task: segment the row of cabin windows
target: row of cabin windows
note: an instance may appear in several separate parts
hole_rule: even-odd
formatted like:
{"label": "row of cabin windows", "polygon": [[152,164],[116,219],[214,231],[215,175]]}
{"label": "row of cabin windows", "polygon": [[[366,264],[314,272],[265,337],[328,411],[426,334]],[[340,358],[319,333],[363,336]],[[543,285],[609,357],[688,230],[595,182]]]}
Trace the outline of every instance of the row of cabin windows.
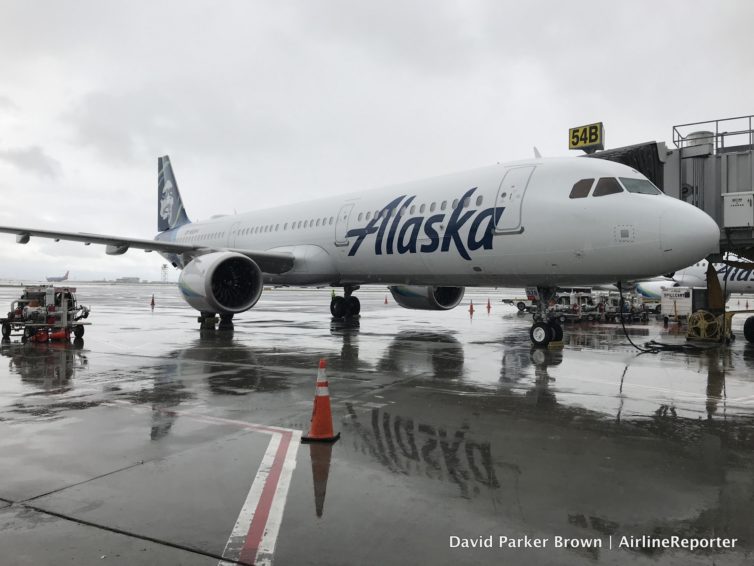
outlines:
{"label": "row of cabin windows", "polygon": [[225,236],[225,232],[215,232],[217,233],[195,234],[182,236],[178,241],[205,241],[205,240],[222,238]]}
{"label": "row of cabin windows", "polygon": [[[283,223],[282,230],[308,228],[332,225],[335,221],[334,217],[326,217],[315,219],[294,221],[290,223]],[[279,224],[251,227],[241,229],[238,233],[240,236],[252,234],[276,232],[280,230],[281,225]]]}
{"label": "row of cabin windows", "polygon": [[[624,192],[624,187],[628,192],[640,194],[648,194],[653,195],[662,194],[660,190],[648,180],[644,179],[603,177],[598,180],[592,196],[597,197]],[[569,198],[573,199],[578,198],[584,198],[588,196],[594,183],[595,179],[590,178],[588,179],[583,179],[575,183],[570,193]]]}
{"label": "row of cabin windows", "polygon": [[[315,219],[290,222],[290,230],[333,225],[334,217]],[[277,231],[280,229],[280,224],[268,225],[244,228],[238,231],[239,236]],[[413,216],[417,210],[421,215],[428,209],[426,204],[408,206],[404,206],[398,210],[398,214],[403,217],[407,212]],[[198,234],[184,237],[183,240],[192,241],[222,238],[226,234],[218,232],[210,234]],[[372,211],[358,213],[358,221],[369,220],[373,218],[384,217],[388,211],[375,210],[373,214]],[[435,212],[438,207],[437,202],[431,202],[429,206],[429,213]],[[448,206],[448,201],[443,201],[439,203],[439,211],[445,211]],[[483,195],[478,195],[475,201],[477,207],[482,206],[483,202]],[[468,208],[470,204],[470,198],[466,197],[463,203],[463,208]],[[455,199],[450,206],[454,209],[458,206],[459,200]],[[289,230],[289,223],[283,223],[283,230]],[[391,212],[391,216],[396,216],[395,208]]]}
{"label": "row of cabin windows", "polygon": [[[425,213],[428,209],[430,213],[435,212],[438,208],[437,202],[431,202],[428,208],[426,204],[406,206],[401,207],[397,212],[398,216],[404,216],[407,212],[413,216],[417,210],[421,214]],[[372,213],[372,211],[362,212],[358,213],[357,221],[367,220],[368,221],[373,218],[381,218],[387,215],[387,210],[377,210]],[[439,205],[439,211],[445,211],[448,207],[448,201],[442,201]],[[467,209],[470,205],[470,197],[466,197],[463,202],[463,207]],[[483,196],[479,195],[476,199],[476,206],[481,206],[483,202]],[[455,199],[451,205],[451,209],[455,209],[459,205],[459,200]],[[396,215],[396,210],[394,208],[389,212],[391,217]]]}

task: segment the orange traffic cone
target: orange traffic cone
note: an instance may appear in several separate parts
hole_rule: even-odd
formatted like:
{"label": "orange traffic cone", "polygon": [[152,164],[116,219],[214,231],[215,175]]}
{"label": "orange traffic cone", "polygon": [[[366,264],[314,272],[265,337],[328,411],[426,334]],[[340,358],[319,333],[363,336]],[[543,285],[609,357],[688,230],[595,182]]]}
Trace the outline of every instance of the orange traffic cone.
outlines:
{"label": "orange traffic cone", "polygon": [[314,403],[309,433],[306,435],[302,436],[302,442],[310,442],[314,441],[323,442],[334,442],[340,437],[340,433],[334,435],[329,392],[329,386],[326,375],[326,361],[321,359],[319,365]]}
{"label": "orange traffic cone", "polygon": [[385,295],[384,304],[387,305],[388,303],[387,295]]}
{"label": "orange traffic cone", "polygon": [[469,310],[469,314],[473,316],[475,308],[474,310],[473,300],[471,300]]}
{"label": "orange traffic cone", "polygon": [[155,307],[155,304],[154,293],[151,298],[151,304],[150,302],[151,310],[153,311]]}

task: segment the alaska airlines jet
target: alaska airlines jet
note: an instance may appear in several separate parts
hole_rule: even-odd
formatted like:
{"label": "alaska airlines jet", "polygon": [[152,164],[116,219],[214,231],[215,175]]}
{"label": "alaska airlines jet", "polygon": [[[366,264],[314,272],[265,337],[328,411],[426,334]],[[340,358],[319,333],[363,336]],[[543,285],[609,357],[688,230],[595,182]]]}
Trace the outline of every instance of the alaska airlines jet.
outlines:
{"label": "alaska airlines jet", "polygon": [[[714,263],[713,266],[717,272],[721,288],[728,296],[732,293],[754,293],[754,263],[746,261],[732,254],[732,266],[724,263]],[[673,279],[678,286],[693,287],[707,287],[706,273],[708,265],[708,261],[702,260],[680,271],[676,271],[673,275]]]}
{"label": "alaska airlines jet", "polygon": [[690,265],[718,249],[719,227],[708,215],[693,206],[667,196],[635,169],[605,160],[570,158],[527,160],[383,188],[191,223],[187,217],[168,156],[158,159],[158,234],[154,240],[4,226],[0,232],[14,233],[18,243],[27,243],[32,236],[106,245],[106,254],[117,255],[133,248],[159,252],[182,271],[178,285],[186,301],[201,313],[200,322],[220,316],[222,326],[232,325],[232,316],[256,305],[264,284],[343,287],[344,294],[331,299],[330,312],[335,318],[359,315],[360,303],[354,292],[366,284],[387,284],[397,303],[408,309],[448,310],[460,304],[466,286],[538,286],[541,319],[530,328],[531,341],[540,346],[563,336],[558,322],[546,319],[546,308],[557,287],[643,279]]}
{"label": "alaska airlines jet", "polygon": [[69,276],[69,271],[66,271],[65,275],[61,276],[51,276],[46,278],[47,282],[60,282],[67,281]]}

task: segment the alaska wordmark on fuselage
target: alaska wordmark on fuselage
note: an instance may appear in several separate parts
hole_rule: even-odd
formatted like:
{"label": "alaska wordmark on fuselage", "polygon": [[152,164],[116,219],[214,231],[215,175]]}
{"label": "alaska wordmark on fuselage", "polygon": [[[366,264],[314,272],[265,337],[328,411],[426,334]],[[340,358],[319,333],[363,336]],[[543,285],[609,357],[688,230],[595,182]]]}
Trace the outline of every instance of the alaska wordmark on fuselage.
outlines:
{"label": "alaska wordmark on fuselage", "polygon": [[446,310],[461,302],[465,286],[536,286],[544,291],[563,286],[635,280],[673,271],[689,265],[717,250],[720,232],[715,222],[701,210],[660,193],[643,175],[624,165],[597,159],[573,158],[535,159],[497,165],[431,179],[235,215],[219,216],[198,223],[188,220],[168,156],[158,159],[158,234],[154,240],[3,226],[0,232],[14,233],[20,244],[34,236],[103,244],[113,256],[134,248],[158,252],[182,270],[178,286],[189,305],[206,314],[216,313],[227,319],[254,306],[265,284],[344,287],[344,297],[335,297],[330,308],[334,317],[358,314],[360,306],[353,292],[361,285],[387,284],[398,303],[407,308]]}

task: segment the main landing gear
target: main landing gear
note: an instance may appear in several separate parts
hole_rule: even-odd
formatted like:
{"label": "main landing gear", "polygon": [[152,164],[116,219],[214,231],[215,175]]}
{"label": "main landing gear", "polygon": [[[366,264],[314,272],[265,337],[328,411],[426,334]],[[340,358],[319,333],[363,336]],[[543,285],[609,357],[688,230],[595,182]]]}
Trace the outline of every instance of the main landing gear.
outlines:
{"label": "main landing gear", "polygon": [[217,325],[218,321],[218,317],[215,313],[207,312],[201,312],[197,320],[200,324],[200,330],[215,330],[216,324],[218,330],[225,331],[231,331],[234,329],[233,320],[234,313],[224,313],[219,315],[219,325]]}
{"label": "main landing gear", "polygon": [[346,286],[344,289],[344,296],[333,296],[331,301],[330,310],[333,317],[337,319],[346,318],[350,318],[358,316],[360,312],[360,300],[351,294],[360,288],[357,286]]}
{"label": "main landing gear", "polygon": [[536,304],[536,311],[534,315],[534,323],[530,329],[529,335],[534,346],[543,348],[548,346],[552,342],[560,342],[563,338],[563,330],[558,320],[548,310],[548,303],[556,297],[556,288],[546,287],[537,287],[538,297]]}

